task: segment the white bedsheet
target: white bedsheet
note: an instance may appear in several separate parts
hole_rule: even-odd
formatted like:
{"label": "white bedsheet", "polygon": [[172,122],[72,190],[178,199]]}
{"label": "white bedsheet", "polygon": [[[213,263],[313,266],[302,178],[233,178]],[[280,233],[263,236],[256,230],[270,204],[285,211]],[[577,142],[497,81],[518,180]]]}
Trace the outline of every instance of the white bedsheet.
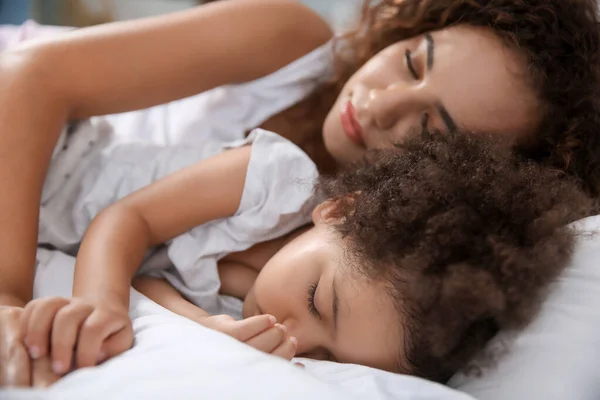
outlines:
{"label": "white bedsheet", "polygon": [[[413,377],[392,374],[364,367],[306,360],[306,369],[302,370],[287,362],[257,351],[223,334],[210,330],[178,316],[159,306],[133,290],[130,312],[134,324],[135,344],[131,350],[99,367],[80,370],[68,376],[45,391],[22,390],[0,393],[0,399],[104,400],[111,399],[262,399],[326,399],[421,400],[437,399],[458,400],[474,400],[469,396],[444,386]],[[69,295],[72,278],[73,259],[63,254],[41,250],[35,291],[36,295]]]}

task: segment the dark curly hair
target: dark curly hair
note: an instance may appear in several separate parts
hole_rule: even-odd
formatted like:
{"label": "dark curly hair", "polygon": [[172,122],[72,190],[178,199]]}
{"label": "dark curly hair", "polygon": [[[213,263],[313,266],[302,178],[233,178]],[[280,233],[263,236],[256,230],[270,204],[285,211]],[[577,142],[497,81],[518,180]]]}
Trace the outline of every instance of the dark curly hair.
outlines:
{"label": "dark curly hair", "polygon": [[434,134],[423,138],[411,136],[401,148],[368,152],[364,164],[333,177],[322,178],[318,186],[334,203],[334,227],[346,238],[349,245],[348,256],[359,272],[370,279],[386,283],[404,326],[403,355],[399,357],[399,371],[442,382],[467,364],[500,329],[521,327],[531,319],[547,286],[566,266],[571,256],[575,234],[567,224],[589,213],[592,203],[572,177],[516,155],[493,138],[455,133],[451,135]]}
{"label": "dark curly hair", "polygon": [[600,29],[595,0],[383,0],[379,1],[365,0],[360,21],[356,28],[340,38],[336,53],[339,73],[332,85],[316,93],[318,107],[328,109],[332,100],[331,92],[338,92],[349,77],[377,53],[391,44],[428,32],[458,25],[466,25],[488,28],[504,41],[506,45],[521,52],[528,62],[528,85],[537,93],[542,105],[542,123],[528,143],[521,143],[521,151],[530,158],[565,171],[578,178],[589,193],[600,196],[600,138],[597,131],[600,127],[599,101]]}

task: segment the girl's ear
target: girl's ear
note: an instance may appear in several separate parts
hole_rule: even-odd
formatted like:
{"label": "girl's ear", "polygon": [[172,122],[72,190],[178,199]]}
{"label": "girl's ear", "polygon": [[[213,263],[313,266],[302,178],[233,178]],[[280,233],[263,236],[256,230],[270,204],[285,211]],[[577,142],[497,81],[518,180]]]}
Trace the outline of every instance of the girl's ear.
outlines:
{"label": "girl's ear", "polygon": [[312,220],[315,225],[322,223],[326,223],[329,219],[335,218],[334,213],[336,206],[336,200],[326,200],[315,207],[312,213]]}
{"label": "girl's ear", "polygon": [[337,199],[328,199],[316,206],[312,214],[312,219],[314,224],[317,225],[320,223],[327,223],[336,220],[344,219],[343,212],[350,212],[351,207],[357,199],[361,192],[357,192]]}

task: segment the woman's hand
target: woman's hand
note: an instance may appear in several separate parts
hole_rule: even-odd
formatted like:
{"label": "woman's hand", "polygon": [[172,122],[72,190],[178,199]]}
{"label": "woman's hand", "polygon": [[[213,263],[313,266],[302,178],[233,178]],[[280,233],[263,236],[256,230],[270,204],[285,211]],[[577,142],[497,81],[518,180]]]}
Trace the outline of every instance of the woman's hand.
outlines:
{"label": "woman's hand", "polygon": [[23,309],[18,307],[0,307],[0,387],[6,386],[37,387],[47,387],[58,380],[59,376],[52,371],[51,366],[51,361],[49,357],[44,357],[37,360],[31,360],[22,340],[21,324],[21,320]]}
{"label": "woman's hand", "polygon": [[65,298],[49,297],[34,300],[26,305],[21,321],[24,340],[31,358],[35,360],[50,356],[52,360],[52,370],[57,374],[61,375],[69,372],[74,359],[77,368],[90,367],[117,355],[131,348],[133,341],[133,331],[128,312],[124,307],[110,302],[96,303],[80,298]]}
{"label": "woman's hand", "polygon": [[297,346],[297,339],[293,337],[289,337],[285,326],[276,323],[275,318],[269,315],[261,315],[250,317],[246,319],[238,321],[227,315],[217,315],[203,318],[197,322],[211,329],[219,331],[226,334],[259,350],[285,359],[290,360],[294,357]]}
{"label": "woman's hand", "polygon": [[20,320],[23,309],[18,307],[0,307],[0,386],[30,386],[31,382],[31,372],[30,359],[26,349],[22,341],[20,327]]}

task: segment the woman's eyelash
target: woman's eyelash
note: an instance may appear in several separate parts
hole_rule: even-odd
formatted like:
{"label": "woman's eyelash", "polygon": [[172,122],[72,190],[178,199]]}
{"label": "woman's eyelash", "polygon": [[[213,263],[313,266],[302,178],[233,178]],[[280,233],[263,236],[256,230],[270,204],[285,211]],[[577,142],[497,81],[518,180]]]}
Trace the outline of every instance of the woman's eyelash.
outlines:
{"label": "woman's eyelash", "polygon": [[320,319],[321,318],[320,314],[315,305],[315,296],[318,285],[318,282],[309,286],[308,293],[308,308],[311,314]]}
{"label": "woman's eyelash", "polygon": [[422,118],[421,123],[421,127],[423,131],[427,130],[429,121],[429,114],[425,113]]}
{"label": "woman's eyelash", "polygon": [[412,59],[412,53],[409,49],[405,49],[405,57],[407,66],[411,74],[415,80],[419,80],[420,79],[419,75],[416,70]]}

